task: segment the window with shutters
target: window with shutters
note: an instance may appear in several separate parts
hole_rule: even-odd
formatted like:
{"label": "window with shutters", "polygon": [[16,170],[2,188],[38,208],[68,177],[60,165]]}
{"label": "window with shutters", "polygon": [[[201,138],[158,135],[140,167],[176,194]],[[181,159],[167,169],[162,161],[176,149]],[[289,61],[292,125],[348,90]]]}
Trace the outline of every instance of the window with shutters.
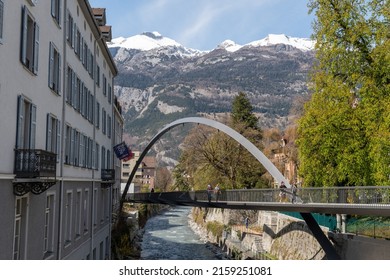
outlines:
{"label": "window with shutters", "polygon": [[73,49],[74,45],[74,39],[75,35],[74,28],[74,21],[72,16],[68,10],[67,17],[67,40],[69,44]]}
{"label": "window with shutters", "polygon": [[66,101],[69,105],[73,106],[74,101],[73,99],[75,95],[74,90],[75,92],[75,82],[76,76],[74,72],[70,66],[68,66],[67,69],[67,77],[66,96]]}
{"label": "window with shutters", "polygon": [[61,92],[60,87],[61,89],[61,56],[57,49],[53,43],[50,43],[49,56],[49,86],[52,90],[58,94],[62,93]]}
{"label": "window with shutters", "polygon": [[59,26],[61,26],[61,0],[51,0],[51,14],[53,18],[58,25]]}
{"label": "window with shutters", "polygon": [[44,236],[43,240],[44,244],[43,246],[44,248],[43,252],[44,256],[44,260],[45,259],[51,256],[54,252],[54,247],[55,225],[55,194],[53,193],[48,193],[46,197],[45,217],[44,232]]}
{"label": "window with shutters", "polygon": [[28,205],[28,197],[16,197],[15,204],[14,230],[13,243],[13,257],[12,255],[13,260],[18,260],[25,259],[27,247],[27,239],[26,237],[28,233],[27,221]]}
{"label": "window with shutters", "polygon": [[96,128],[98,128],[99,130],[100,124],[100,103],[98,102],[96,102],[96,111],[95,122]]}
{"label": "window with shutters", "polygon": [[106,150],[104,146],[102,146],[101,151],[101,169],[106,169]]}
{"label": "window with shutters", "polygon": [[107,123],[106,118],[106,112],[104,108],[102,108],[102,132],[105,136],[106,132],[106,127]]}
{"label": "window with shutters", "polygon": [[80,138],[80,132],[75,129],[73,129],[73,137],[72,146],[73,164],[75,166],[79,166],[79,156]]}
{"label": "window with shutters", "polygon": [[17,125],[16,148],[19,149],[35,149],[36,127],[36,111],[37,109],[35,105],[31,103],[28,99],[23,96],[18,96],[17,120]]}
{"label": "window with shutters", "polygon": [[102,78],[103,76],[103,95],[106,96],[107,94],[107,79],[105,75],[103,74]]}
{"label": "window with shutters", "polygon": [[65,197],[65,211],[64,216],[65,214],[64,225],[64,244],[65,246],[71,243],[72,239],[72,223],[73,198],[73,194],[72,190],[68,190]]}
{"label": "window with shutters", "polygon": [[60,121],[54,116],[50,114],[47,114],[47,119],[46,140],[46,150],[57,154],[57,161],[59,161],[60,149],[61,129],[60,125]]}
{"label": "window with shutters", "polygon": [[39,42],[39,27],[34,18],[26,6],[23,6],[22,11],[22,25],[21,48],[21,53],[20,58],[23,65],[29,70],[35,74],[37,74],[38,70],[38,64]]}
{"label": "window with shutters", "polygon": [[72,139],[72,128],[68,125],[66,125],[65,132],[65,152],[64,163],[69,165],[71,164],[71,160],[72,156],[71,157]]}

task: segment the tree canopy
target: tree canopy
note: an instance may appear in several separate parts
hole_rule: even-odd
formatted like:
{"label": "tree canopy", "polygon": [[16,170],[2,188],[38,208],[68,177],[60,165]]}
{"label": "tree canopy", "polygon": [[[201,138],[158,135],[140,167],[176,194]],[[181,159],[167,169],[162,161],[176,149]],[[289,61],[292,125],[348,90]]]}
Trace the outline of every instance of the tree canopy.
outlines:
{"label": "tree canopy", "polygon": [[311,79],[312,98],[305,106],[304,113],[298,124],[298,143],[300,166],[300,174],[303,178],[306,186],[336,186],[381,185],[390,184],[390,26],[390,8],[388,0],[311,0],[309,4],[310,12],[316,15],[313,37],[316,41],[316,63]]}
{"label": "tree canopy", "polygon": [[[261,177],[265,172],[264,168],[249,152],[233,139],[223,133],[201,125],[194,127],[184,141],[182,154],[179,163],[175,169],[176,184],[176,188],[181,189],[181,185],[188,187],[190,186],[195,189],[203,189],[209,184],[216,185],[218,182],[222,188],[226,189],[263,187],[265,184]],[[253,109],[248,99],[243,92],[237,95],[232,103],[232,111],[231,118],[226,120],[227,124],[242,134],[249,140],[261,149],[262,131],[258,128],[256,116],[252,112]],[[183,181],[183,177],[188,178]]]}

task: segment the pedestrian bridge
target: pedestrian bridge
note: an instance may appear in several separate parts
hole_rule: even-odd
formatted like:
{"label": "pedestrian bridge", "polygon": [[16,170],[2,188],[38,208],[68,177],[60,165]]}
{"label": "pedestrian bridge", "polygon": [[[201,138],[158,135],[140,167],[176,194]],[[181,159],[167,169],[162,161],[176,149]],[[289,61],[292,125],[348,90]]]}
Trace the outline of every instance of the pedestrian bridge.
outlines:
{"label": "pedestrian bridge", "polygon": [[257,189],[225,190],[220,193],[218,197],[213,193],[211,202],[208,202],[207,191],[172,192],[136,193],[128,193],[126,196],[126,202],[143,203],[152,203],[198,207],[224,208],[237,209],[279,211],[287,211],[303,213],[347,214],[356,215],[390,216],[390,186],[384,187],[337,187],[315,188],[299,188],[295,202],[296,203],[292,203],[294,197],[289,189],[282,191],[285,195],[284,201],[282,201],[281,190],[275,188],[271,189]]}
{"label": "pedestrian bridge", "polygon": [[[197,207],[210,207],[221,208],[299,212],[322,247],[329,259],[339,259],[339,256],[311,214],[316,213],[363,215],[390,216],[390,187],[347,187],[325,188],[303,188],[299,189],[297,198],[292,195],[289,182],[265,155],[253,144],[247,139],[236,131],[221,123],[209,119],[195,117],[176,120],[162,128],[150,141],[138,159],[127,181],[120,203],[120,212],[125,202],[154,203],[176,205],[183,205]],[[149,150],[165,133],[174,128],[189,123],[207,125],[230,136],[251,153],[265,168],[277,183],[285,182],[288,188],[284,190],[285,201],[281,201],[281,190],[277,189],[229,190],[224,191],[218,196],[209,201],[207,191],[144,193],[128,193],[129,188],[138,167]],[[294,197],[295,203],[291,203]]]}

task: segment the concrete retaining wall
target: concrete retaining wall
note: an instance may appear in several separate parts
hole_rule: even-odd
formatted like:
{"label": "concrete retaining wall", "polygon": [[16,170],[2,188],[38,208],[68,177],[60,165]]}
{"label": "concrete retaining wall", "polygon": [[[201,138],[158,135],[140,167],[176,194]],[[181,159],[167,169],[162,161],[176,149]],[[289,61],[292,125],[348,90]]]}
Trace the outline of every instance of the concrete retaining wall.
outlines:
{"label": "concrete retaining wall", "polygon": [[[297,219],[277,212],[267,211],[250,211],[222,209],[213,209],[209,208],[205,217],[205,222],[212,221],[217,221],[226,225],[232,225],[243,224],[243,218],[246,216],[250,217],[252,225],[256,223],[262,230],[261,236],[257,236],[250,234],[245,234],[241,237],[241,233],[233,230],[225,239],[210,236],[210,242],[219,242],[227,252],[241,250],[242,258],[252,257],[254,252],[264,251],[277,259],[300,260],[315,260],[326,259],[325,253],[303,220]],[[374,259],[390,260],[390,241],[370,238],[345,234],[336,234],[329,232],[327,228],[323,227],[321,228],[334,244],[342,259],[352,260],[363,259],[367,260]]]}

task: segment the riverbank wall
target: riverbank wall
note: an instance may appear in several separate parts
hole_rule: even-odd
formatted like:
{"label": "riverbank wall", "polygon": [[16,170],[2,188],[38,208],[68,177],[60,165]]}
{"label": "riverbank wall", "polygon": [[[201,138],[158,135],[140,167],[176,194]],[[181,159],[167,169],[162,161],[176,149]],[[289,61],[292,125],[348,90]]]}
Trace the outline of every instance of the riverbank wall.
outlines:
{"label": "riverbank wall", "polygon": [[[292,217],[278,212],[266,211],[251,211],[210,208],[192,208],[192,221],[196,226],[209,241],[219,245],[220,248],[233,258],[238,259],[268,259],[291,260],[317,260],[326,259],[325,253],[303,220]],[[390,259],[390,240],[377,239],[360,236],[330,232],[327,227],[321,227],[324,233],[331,241],[342,259],[349,260],[371,260],[376,259],[386,260]],[[223,230],[218,232],[209,230],[211,224],[219,224],[223,225]],[[247,229],[244,218],[248,218],[250,222]]]}

